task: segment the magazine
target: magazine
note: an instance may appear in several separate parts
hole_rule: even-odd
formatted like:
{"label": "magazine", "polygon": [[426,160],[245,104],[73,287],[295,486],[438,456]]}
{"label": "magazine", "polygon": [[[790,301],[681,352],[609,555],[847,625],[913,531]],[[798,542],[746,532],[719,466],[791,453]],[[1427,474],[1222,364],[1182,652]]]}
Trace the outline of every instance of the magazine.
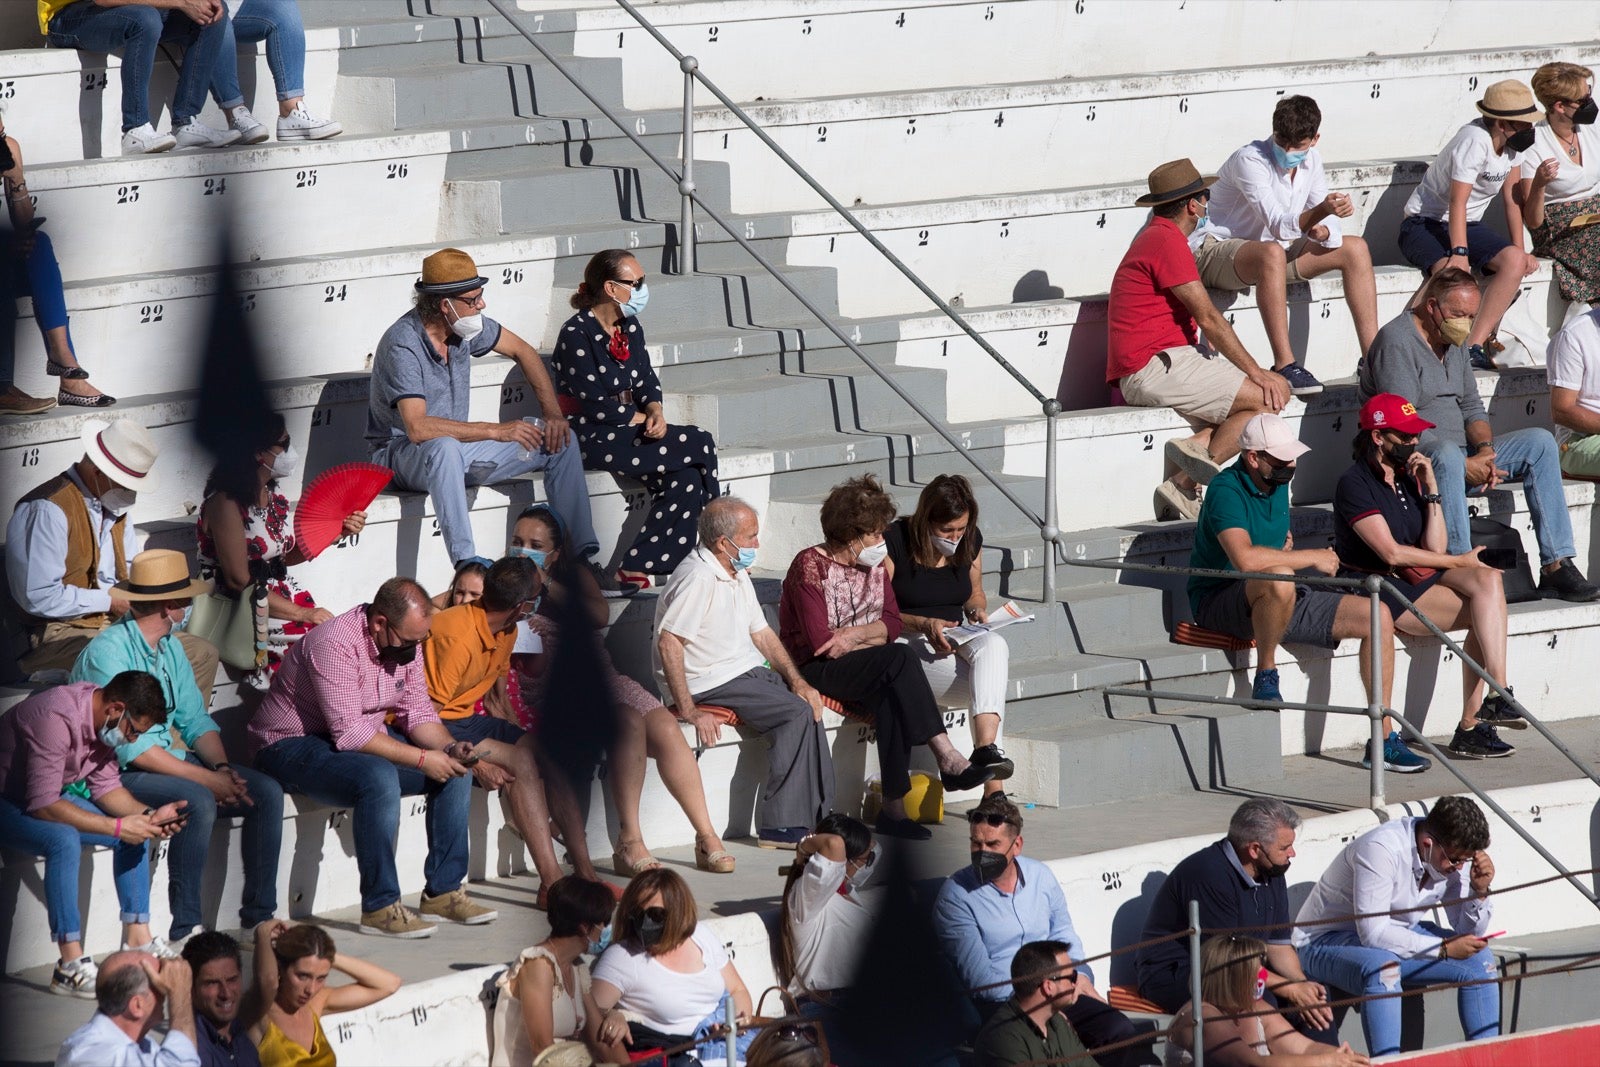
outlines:
{"label": "magazine", "polygon": [[999,609],[990,614],[988,623],[967,622],[949,627],[943,631],[946,639],[951,645],[959,647],[984,634],[995,631],[1014,624],[1035,621],[1035,616],[1031,613],[1026,613],[1013,601],[1008,601]]}

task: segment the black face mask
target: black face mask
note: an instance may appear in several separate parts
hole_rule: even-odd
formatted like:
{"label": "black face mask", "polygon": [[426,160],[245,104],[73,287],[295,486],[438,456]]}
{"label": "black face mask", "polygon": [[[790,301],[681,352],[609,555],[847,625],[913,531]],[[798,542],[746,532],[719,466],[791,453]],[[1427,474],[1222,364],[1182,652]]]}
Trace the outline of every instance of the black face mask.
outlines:
{"label": "black face mask", "polygon": [[1534,130],[1531,128],[1509,135],[1506,141],[1506,150],[1513,152],[1524,152],[1533,145],[1535,137]]}
{"label": "black face mask", "polygon": [[1264,866],[1258,866],[1257,875],[1258,881],[1263,882],[1284,876],[1290,868],[1290,863],[1276,865]]}
{"label": "black face mask", "polygon": [[995,881],[1005,872],[1009,865],[1009,859],[1003,854],[974,849],[971,853],[971,865],[980,885],[986,885]]}
{"label": "black face mask", "polygon": [[1263,481],[1268,485],[1273,487],[1288,485],[1293,479],[1295,472],[1295,467],[1291,465],[1275,465],[1270,467],[1263,467],[1262,472]]}
{"label": "black face mask", "polygon": [[1404,468],[1412,455],[1416,452],[1418,447],[1416,443],[1391,443],[1385,450],[1385,456],[1397,467]]}
{"label": "black face mask", "polygon": [[1578,108],[1571,117],[1571,121],[1577,125],[1586,125],[1594,123],[1600,115],[1600,107],[1591,95],[1583,100]]}
{"label": "black face mask", "polygon": [[408,643],[400,646],[386,646],[378,649],[378,658],[380,662],[389,665],[408,665],[415,659],[418,643]]}
{"label": "black face mask", "polygon": [[[0,134],[0,171],[9,171],[15,167],[15,159],[5,135]],[[1592,117],[1587,121],[1592,121]]]}
{"label": "black face mask", "polygon": [[639,918],[636,924],[636,932],[643,947],[648,950],[659,944],[665,934],[665,921],[645,915]]}

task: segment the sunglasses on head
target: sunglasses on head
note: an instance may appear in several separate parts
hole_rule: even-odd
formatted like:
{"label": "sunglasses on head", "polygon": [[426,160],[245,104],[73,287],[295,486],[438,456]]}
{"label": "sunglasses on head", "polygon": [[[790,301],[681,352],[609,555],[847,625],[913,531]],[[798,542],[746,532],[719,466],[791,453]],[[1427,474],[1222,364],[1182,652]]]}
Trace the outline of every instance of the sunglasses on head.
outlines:
{"label": "sunglasses on head", "polygon": [[788,1023],[777,1028],[777,1033],[779,1040],[790,1042],[801,1042],[813,1047],[818,1046],[819,1042],[816,1025]]}
{"label": "sunglasses on head", "polygon": [[996,812],[986,812],[974,810],[967,812],[967,819],[971,825],[985,824],[995,828],[1007,825],[1014,825],[1008,815]]}

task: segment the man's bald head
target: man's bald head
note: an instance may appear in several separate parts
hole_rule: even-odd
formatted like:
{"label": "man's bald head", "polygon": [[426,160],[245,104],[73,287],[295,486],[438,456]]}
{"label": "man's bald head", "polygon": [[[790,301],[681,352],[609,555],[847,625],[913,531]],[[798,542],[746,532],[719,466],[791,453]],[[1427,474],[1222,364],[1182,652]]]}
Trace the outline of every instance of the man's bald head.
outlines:
{"label": "man's bald head", "polygon": [[109,954],[100,965],[96,985],[96,995],[99,1011],[108,1017],[138,1020],[144,1017],[131,1002],[138,995],[153,991],[143,961],[151,959],[148,953],[134,950],[125,950]]}
{"label": "man's bald head", "polygon": [[732,496],[723,496],[712,500],[703,507],[698,524],[698,533],[702,546],[712,550],[725,538],[732,539],[737,535],[742,524],[757,519],[755,509],[742,499]]}

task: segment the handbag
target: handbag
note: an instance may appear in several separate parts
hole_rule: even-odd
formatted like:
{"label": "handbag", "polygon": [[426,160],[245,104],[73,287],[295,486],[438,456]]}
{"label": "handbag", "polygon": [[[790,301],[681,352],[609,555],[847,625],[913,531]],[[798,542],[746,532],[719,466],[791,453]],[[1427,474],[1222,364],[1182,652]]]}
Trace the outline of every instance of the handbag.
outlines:
{"label": "handbag", "polygon": [[1470,537],[1472,546],[1484,548],[1480,557],[1483,563],[1501,570],[1506,602],[1510,604],[1539,600],[1541,595],[1533,579],[1528,556],[1523,547],[1521,537],[1516,531],[1505,524],[1484,516],[1471,516],[1470,521]]}
{"label": "handbag", "polygon": [[195,598],[186,631],[215,645],[223,663],[241,670],[254,671],[265,664],[266,638],[266,597],[258,596],[259,584],[253,583],[237,594],[212,591]]}

